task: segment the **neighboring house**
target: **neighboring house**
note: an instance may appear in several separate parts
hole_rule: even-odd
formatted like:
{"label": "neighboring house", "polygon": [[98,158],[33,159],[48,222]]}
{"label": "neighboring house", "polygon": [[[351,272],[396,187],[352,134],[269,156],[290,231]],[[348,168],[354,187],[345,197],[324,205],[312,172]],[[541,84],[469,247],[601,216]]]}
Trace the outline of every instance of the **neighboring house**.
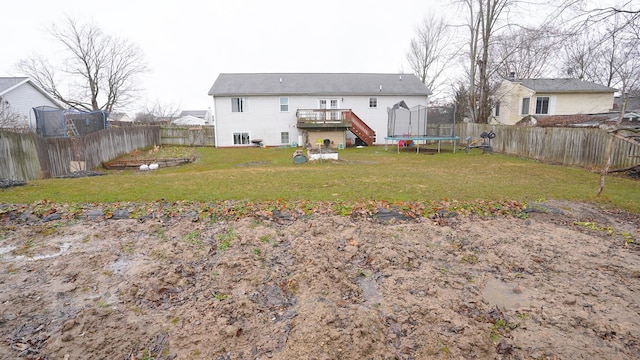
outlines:
{"label": "neighboring house", "polygon": [[614,110],[619,112],[623,104],[623,100],[626,100],[625,111],[623,118],[624,120],[633,121],[640,121],[640,96],[632,96],[626,99],[617,96],[614,101]]}
{"label": "neighboring house", "polygon": [[113,112],[109,114],[108,122],[132,122],[135,120],[129,116],[129,115],[125,113],[121,113]]}
{"label": "neighboring house", "polygon": [[8,107],[11,112],[18,114],[20,125],[27,126],[35,130],[36,124],[33,108],[41,106],[45,106],[63,110],[63,106],[58,103],[53,97],[46,92],[32,80],[26,77],[0,77],[0,100],[4,106]]}
{"label": "neighboring house", "polygon": [[222,147],[237,146],[248,146],[259,143],[269,146],[311,145],[330,143],[330,147],[346,146],[350,143],[383,144],[387,134],[388,116],[387,109],[402,100],[411,107],[421,105],[427,107],[430,91],[416,76],[408,74],[319,73],[246,73],[242,74],[220,74],[208,93],[213,98],[216,127],[216,146]]}
{"label": "neighboring house", "polygon": [[493,117],[496,123],[512,125],[529,116],[536,117],[563,115],[602,114],[611,112],[613,108],[615,89],[594,83],[575,79],[505,79],[496,91]]}
{"label": "neighboring house", "polygon": [[181,118],[189,116],[195,117],[203,120],[205,125],[213,125],[213,121],[212,114],[210,109],[206,110],[184,110],[179,114],[179,118]]}
{"label": "neighboring house", "polygon": [[182,115],[177,119],[176,119],[170,122],[174,125],[185,126],[202,126],[206,125],[206,123],[204,119],[191,115]]}

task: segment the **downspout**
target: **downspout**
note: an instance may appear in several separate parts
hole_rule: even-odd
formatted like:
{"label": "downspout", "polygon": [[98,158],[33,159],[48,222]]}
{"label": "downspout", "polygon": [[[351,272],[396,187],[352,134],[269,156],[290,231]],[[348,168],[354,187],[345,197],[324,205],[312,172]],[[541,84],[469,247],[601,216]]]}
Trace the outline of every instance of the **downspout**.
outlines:
{"label": "downspout", "polygon": [[218,122],[217,109],[215,102],[215,95],[212,95],[213,105],[213,115],[212,121],[214,128],[214,142],[215,142],[214,146],[215,148],[219,148],[219,127],[217,123]]}

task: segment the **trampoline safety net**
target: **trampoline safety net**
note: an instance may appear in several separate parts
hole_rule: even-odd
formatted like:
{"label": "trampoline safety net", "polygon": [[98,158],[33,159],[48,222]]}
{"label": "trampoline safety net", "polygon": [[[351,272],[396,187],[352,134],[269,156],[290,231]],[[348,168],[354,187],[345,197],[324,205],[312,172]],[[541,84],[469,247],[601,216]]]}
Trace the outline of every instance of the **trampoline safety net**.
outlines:
{"label": "trampoline safety net", "polygon": [[409,108],[404,101],[400,101],[391,108],[388,108],[388,123],[387,136],[391,138],[396,137],[413,137],[417,138],[426,137],[450,137],[455,136],[454,121],[455,112],[453,107],[427,107],[419,105]]}
{"label": "trampoline safety net", "polygon": [[62,110],[52,107],[42,106],[33,108],[36,120],[36,134],[46,137],[68,137],[85,135],[94,132],[107,128],[108,124],[107,119],[109,113],[102,111],[98,111],[86,112],[74,110]]}
{"label": "trampoline safety net", "polygon": [[404,136],[415,137],[419,137],[426,136],[427,132],[427,108],[420,105],[409,108],[404,101],[400,101],[391,108],[388,108],[388,123],[387,136],[392,137]]}

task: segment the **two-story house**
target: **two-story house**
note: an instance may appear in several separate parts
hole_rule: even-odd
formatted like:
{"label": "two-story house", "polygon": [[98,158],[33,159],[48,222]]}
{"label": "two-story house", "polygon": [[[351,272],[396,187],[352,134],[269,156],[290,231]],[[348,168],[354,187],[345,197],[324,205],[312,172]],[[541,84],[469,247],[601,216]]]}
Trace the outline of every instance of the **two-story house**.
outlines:
{"label": "two-story house", "polygon": [[613,107],[615,89],[594,83],[577,79],[570,78],[568,79],[506,79],[499,85],[494,98],[494,118],[497,123],[509,125],[515,124],[525,117],[530,116],[536,116],[540,117],[556,115],[601,114],[610,112]]}
{"label": "two-story house", "polygon": [[329,140],[331,147],[345,146],[350,143],[383,144],[387,135],[388,115],[387,109],[400,101],[412,106],[427,106],[430,91],[416,76],[409,74],[322,73],[242,73],[238,74],[220,74],[208,93],[213,99],[216,124],[216,147],[249,146],[258,142],[268,146],[312,145]]}

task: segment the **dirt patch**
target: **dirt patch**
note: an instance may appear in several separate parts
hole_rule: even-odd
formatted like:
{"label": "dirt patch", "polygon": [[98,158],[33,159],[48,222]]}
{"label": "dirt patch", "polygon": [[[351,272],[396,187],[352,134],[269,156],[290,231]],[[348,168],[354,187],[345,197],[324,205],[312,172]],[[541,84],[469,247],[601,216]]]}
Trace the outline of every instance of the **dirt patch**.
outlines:
{"label": "dirt patch", "polygon": [[457,358],[552,359],[585,358],[640,359],[640,217],[576,203],[548,202],[529,207],[527,217],[474,218],[443,212],[430,217],[410,220],[362,218],[318,215],[294,219],[275,213],[272,219],[241,218],[235,221],[210,221],[191,216],[106,220],[97,213],[82,220],[27,221],[5,215],[0,227],[0,336],[0,358],[51,359],[109,358],[114,359],[396,359]]}

